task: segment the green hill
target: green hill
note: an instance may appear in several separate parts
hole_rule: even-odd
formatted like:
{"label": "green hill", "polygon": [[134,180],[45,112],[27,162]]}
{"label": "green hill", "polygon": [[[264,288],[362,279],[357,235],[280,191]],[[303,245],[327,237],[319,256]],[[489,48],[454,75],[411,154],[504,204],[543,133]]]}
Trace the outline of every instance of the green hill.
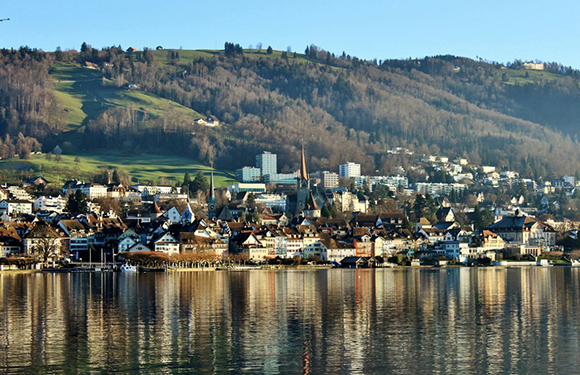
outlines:
{"label": "green hill", "polygon": [[99,70],[81,67],[77,65],[60,63],[53,66],[50,71],[50,75],[54,82],[55,93],[58,103],[67,111],[66,130],[76,130],[82,125],[86,125],[88,121],[95,118],[108,108],[118,107],[131,108],[139,112],[146,113],[155,118],[167,111],[173,111],[189,117],[193,120],[203,117],[198,113],[191,109],[151,93],[143,91],[138,88],[128,90],[127,85],[119,87],[109,79],[104,78]]}
{"label": "green hill", "polygon": [[[298,169],[300,146],[304,143],[311,170],[335,170],[339,164],[349,161],[361,163],[364,173],[391,173],[395,163],[409,168],[409,160],[393,160],[386,151],[393,146],[405,146],[419,153],[442,154],[451,157],[464,157],[475,164],[492,164],[520,171],[525,177],[542,178],[558,175],[580,173],[580,145],[578,141],[580,110],[580,72],[554,63],[545,64],[545,70],[526,70],[520,60],[506,65],[452,56],[440,56],[403,60],[367,61],[346,54],[336,55],[312,45],[302,53],[244,49],[228,42],[225,50],[146,50],[129,53],[115,46],[98,50],[85,45],[80,52],[72,51],[48,53],[24,48],[0,53],[0,136],[0,158],[20,154],[25,156],[41,147],[46,152],[58,144],[68,156],[101,155],[117,158],[124,155],[171,155],[209,165],[211,160],[219,169],[230,170],[254,163],[254,155],[264,150],[276,151],[282,173]],[[220,121],[220,126],[212,128],[193,123],[195,119],[211,114]]]}

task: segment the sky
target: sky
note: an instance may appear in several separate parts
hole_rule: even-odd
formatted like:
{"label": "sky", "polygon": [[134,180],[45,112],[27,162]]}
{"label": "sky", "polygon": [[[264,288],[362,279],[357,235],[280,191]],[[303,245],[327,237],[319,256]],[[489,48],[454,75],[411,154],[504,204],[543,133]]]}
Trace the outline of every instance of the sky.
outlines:
{"label": "sky", "polygon": [[239,43],[244,48],[262,43],[263,47],[271,46],[275,49],[303,52],[306,46],[313,44],[325,50],[338,54],[346,53],[364,59],[383,59],[412,58],[448,54],[505,63],[515,60],[557,62],[580,69],[580,21],[580,2],[571,0],[537,1],[490,0],[484,1],[446,0],[360,0],[356,1],[336,0],[245,0],[227,1],[128,0],[70,1],[22,0],[3,3],[0,7],[0,18],[11,18],[0,24],[0,48],[18,48],[23,45],[48,51],[57,49],[79,49],[83,41],[95,48],[117,45],[137,48],[162,46],[166,48],[201,49],[223,49],[225,42]]}

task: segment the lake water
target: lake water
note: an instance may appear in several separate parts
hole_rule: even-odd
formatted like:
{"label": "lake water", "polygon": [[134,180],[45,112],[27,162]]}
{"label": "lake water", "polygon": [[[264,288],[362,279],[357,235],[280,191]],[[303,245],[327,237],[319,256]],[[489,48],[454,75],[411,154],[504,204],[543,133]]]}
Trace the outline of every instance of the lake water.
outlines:
{"label": "lake water", "polygon": [[374,373],[418,374],[423,373],[580,373],[580,269],[530,267],[518,269],[494,268],[390,269],[362,270],[311,270],[124,274],[0,274],[0,371],[4,373],[267,373],[271,374]]}

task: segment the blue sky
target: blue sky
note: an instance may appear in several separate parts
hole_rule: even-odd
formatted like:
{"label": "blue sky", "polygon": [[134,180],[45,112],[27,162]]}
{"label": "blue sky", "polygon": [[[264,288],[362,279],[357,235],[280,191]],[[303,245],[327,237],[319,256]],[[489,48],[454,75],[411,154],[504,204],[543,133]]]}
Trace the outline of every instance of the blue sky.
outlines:
{"label": "blue sky", "polygon": [[570,0],[549,2],[533,0],[525,2],[508,0],[466,1],[453,0],[429,1],[410,0],[308,1],[303,0],[283,1],[248,0],[226,1],[126,0],[72,1],[21,0],[3,3],[0,7],[0,18],[12,18],[7,22],[0,23],[0,47],[8,48],[26,45],[53,52],[58,45],[63,49],[79,48],[84,41],[96,48],[114,45],[140,48],[161,45],[166,48],[200,49],[207,48],[222,48],[226,41],[240,44],[245,48],[258,43],[284,50],[289,47],[302,53],[307,45],[313,44],[338,54],[342,52],[365,59],[407,58],[449,54],[505,62],[516,59],[554,61],[580,69],[580,23],[577,19],[580,12],[580,2]]}

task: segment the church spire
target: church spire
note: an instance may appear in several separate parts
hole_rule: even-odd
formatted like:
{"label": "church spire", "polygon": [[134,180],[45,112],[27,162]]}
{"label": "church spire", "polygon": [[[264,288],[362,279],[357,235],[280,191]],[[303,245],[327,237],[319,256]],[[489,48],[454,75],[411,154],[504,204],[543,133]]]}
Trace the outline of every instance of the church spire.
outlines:
{"label": "church spire", "polygon": [[308,175],[306,167],[306,162],[304,148],[304,144],[302,144],[301,160],[300,175],[301,186],[306,185],[307,185],[308,179]]}
{"label": "church spire", "polygon": [[214,184],[213,167],[213,163],[211,166],[211,174],[210,187],[209,196],[209,200],[212,200],[212,198],[215,202],[214,191]]}
{"label": "church spire", "polygon": [[216,200],[214,194],[214,188],[213,167],[213,163],[211,166],[211,172],[210,189],[208,203],[208,218],[211,219],[215,218],[216,214]]}

